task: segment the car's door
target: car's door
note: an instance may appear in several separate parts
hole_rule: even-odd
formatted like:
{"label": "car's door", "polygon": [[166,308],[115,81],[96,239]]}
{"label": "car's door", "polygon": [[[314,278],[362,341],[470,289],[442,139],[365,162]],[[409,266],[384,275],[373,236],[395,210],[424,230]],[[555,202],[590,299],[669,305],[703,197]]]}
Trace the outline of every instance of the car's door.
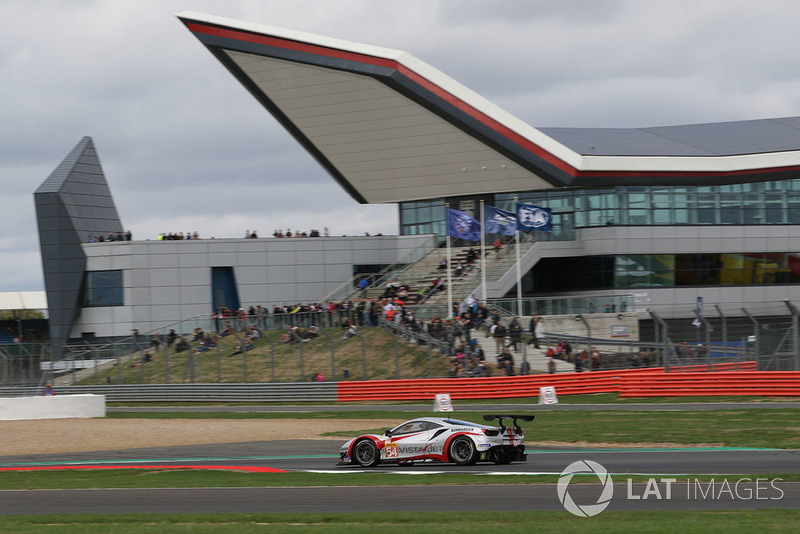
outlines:
{"label": "car's door", "polygon": [[398,460],[406,458],[419,456],[426,453],[426,449],[431,432],[429,422],[425,421],[415,420],[402,424],[391,431],[391,436],[386,440],[384,448],[384,457],[388,460]]}

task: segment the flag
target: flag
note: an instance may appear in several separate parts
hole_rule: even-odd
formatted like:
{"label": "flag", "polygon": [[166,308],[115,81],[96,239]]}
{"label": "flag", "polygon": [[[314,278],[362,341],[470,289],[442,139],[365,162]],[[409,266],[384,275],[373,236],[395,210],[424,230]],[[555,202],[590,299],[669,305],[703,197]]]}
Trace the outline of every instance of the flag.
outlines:
{"label": "flag", "polygon": [[485,232],[489,233],[507,235],[514,235],[517,228],[517,220],[514,213],[491,206],[484,205],[484,218]]}
{"label": "flag", "polygon": [[[703,308],[703,297],[696,297],[696,311],[699,316],[702,316]],[[692,323],[695,327],[701,327],[703,323],[700,318],[701,317],[696,317]]]}
{"label": "flag", "polygon": [[472,241],[479,241],[481,238],[481,227],[480,222],[464,212],[448,208],[448,235],[455,238],[459,238]]}
{"label": "flag", "polygon": [[522,231],[536,230],[549,231],[552,229],[552,216],[551,209],[532,205],[517,203],[517,228]]}

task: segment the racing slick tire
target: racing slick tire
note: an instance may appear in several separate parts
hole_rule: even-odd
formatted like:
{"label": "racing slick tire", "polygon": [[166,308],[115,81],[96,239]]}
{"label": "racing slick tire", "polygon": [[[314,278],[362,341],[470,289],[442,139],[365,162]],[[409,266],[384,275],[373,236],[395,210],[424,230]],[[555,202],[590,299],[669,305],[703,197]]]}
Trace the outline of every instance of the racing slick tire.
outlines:
{"label": "racing slick tire", "polygon": [[471,439],[465,436],[457,436],[451,443],[449,447],[449,459],[454,463],[461,466],[466,466],[475,464],[478,459],[478,453],[474,443]]}
{"label": "racing slick tire", "polygon": [[353,458],[361,467],[375,467],[379,462],[380,458],[380,454],[374,442],[368,439],[363,439],[356,443],[353,450]]}

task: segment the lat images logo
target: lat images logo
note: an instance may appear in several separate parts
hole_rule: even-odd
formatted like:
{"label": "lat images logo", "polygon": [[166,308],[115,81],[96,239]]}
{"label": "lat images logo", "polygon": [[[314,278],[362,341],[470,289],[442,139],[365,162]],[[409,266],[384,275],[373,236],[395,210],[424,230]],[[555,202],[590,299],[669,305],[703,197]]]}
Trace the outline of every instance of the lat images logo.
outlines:
{"label": "lat images logo", "polygon": [[[603,466],[596,462],[589,460],[578,460],[569,465],[561,474],[557,486],[557,491],[560,502],[568,512],[580,517],[592,517],[604,511],[610,503],[613,495],[613,482],[611,477]],[[595,504],[577,504],[569,493],[569,486],[574,474],[596,474],[603,486],[601,494]]]}

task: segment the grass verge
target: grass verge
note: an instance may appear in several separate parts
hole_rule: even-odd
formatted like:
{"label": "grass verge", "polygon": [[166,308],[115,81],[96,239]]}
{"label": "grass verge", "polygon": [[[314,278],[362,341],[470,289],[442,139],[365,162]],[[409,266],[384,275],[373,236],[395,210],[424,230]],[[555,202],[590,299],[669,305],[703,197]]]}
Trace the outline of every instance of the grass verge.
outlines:
{"label": "grass verge", "polygon": [[[363,486],[452,485],[483,484],[553,484],[558,483],[559,475],[479,475],[464,473],[431,474],[410,476],[401,474],[384,473],[379,470],[368,473],[347,472],[346,468],[341,474],[291,472],[287,473],[260,473],[214,470],[194,470],[112,469],[108,470],[84,470],[0,472],[0,487],[6,490],[63,489],[117,488],[139,489],[146,488],[247,487],[308,487]],[[783,482],[800,482],[800,474],[747,474],[747,478],[779,479]],[[679,479],[704,482],[723,479],[723,475],[694,475],[683,476]],[[648,477],[613,475],[614,481],[624,484],[629,478],[635,482],[648,482]],[[598,477],[586,475],[586,483],[596,483]],[[731,474],[738,479],[746,475]]]}
{"label": "grass verge", "polygon": [[316,532],[356,534],[360,533],[457,532],[465,534],[493,532],[514,533],[557,532],[567,534],[637,532],[659,533],[696,532],[728,534],[732,532],[788,532],[794,530],[800,521],[800,510],[778,509],[764,509],[747,511],[650,511],[620,512],[608,511],[591,518],[576,518],[564,511],[550,512],[415,512],[292,514],[177,514],[165,516],[152,514],[110,514],[15,516],[0,517],[0,531],[18,534],[89,534],[113,532],[119,534],[154,532],[165,534],[187,533],[244,534],[268,532],[304,532],[312,529]]}
{"label": "grass verge", "polygon": [[[537,411],[535,422],[524,424],[527,442],[594,443],[623,445],[645,444],[670,444],[795,449],[800,448],[800,409],[748,409],[702,411],[681,410],[669,411],[627,410],[580,411]],[[309,419],[309,427],[313,428],[313,419],[384,419],[399,422],[416,417],[430,416],[432,412],[398,412],[376,411],[333,412],[320,411],[305,414],[247,412],[243,413],[225,412],[221,413],[211,412],[120,413],[110,414],[109,418],[212,419]],[[345,428],[327,435],[346,438],[364,432],[379,432],[385,429],[365,428]],[[481,422],[482,412],[457,412],[452,417],[471,421]]]}

